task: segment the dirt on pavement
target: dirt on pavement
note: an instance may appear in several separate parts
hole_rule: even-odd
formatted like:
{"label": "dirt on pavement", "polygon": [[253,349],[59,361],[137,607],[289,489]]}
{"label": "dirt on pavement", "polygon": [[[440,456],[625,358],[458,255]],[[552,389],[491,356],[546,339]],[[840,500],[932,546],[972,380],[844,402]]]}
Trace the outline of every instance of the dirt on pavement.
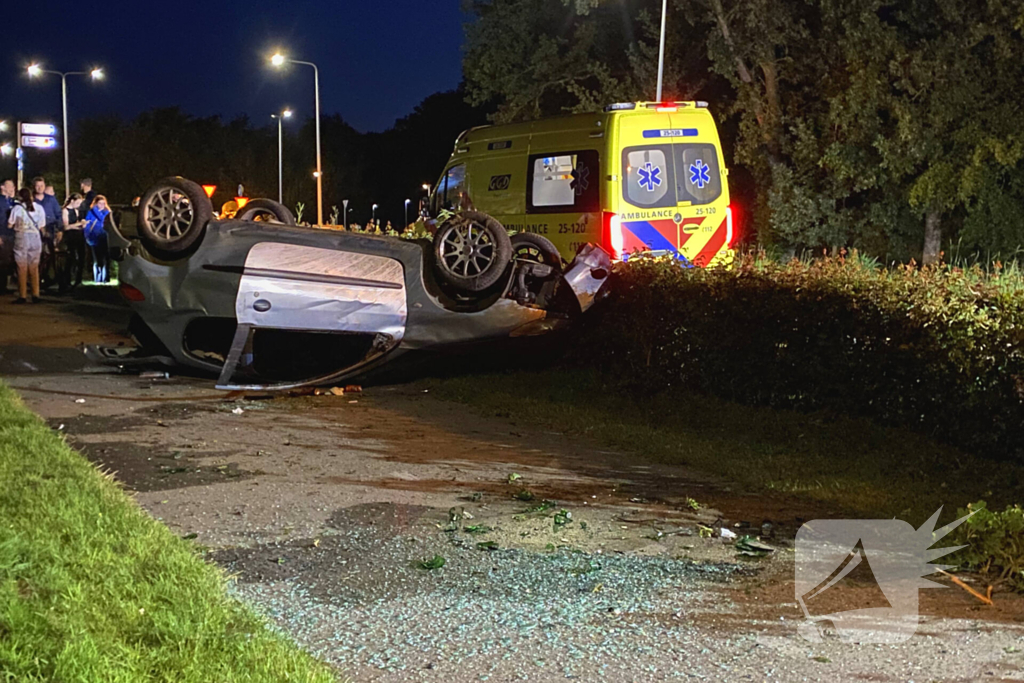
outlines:
{"label": "dirt on pavement", "polygon": [[[923,622],[918,635],[901,645],[856,645],[829,638],[815,645],[795,633],[802,616],[794,598],[792,538],[802,522],[833,512],[790,496],[749,494],[731,483],[684,468],[645,463],[637,454],[607,451],[599,444],[437,400],[430,391],[433,380],[371,388],[342,396],[244,397],[217,392],[211,379],[176,376],[148,379],[87,366],[78,344],[126,342],[127,314],[110,288],[95,287],[71,299],[18,308],[0,301],[0,374],[70,443],[124,484],[144,509],[208,551],[208,557],[235,575],[232,590],[313,652],[358,681],[597,680],[605,681],[716,680],[1024,680],[1024,610],[1018,596],[1000,591],[989,608],[959,589],[921,590]],[[739,557],[733,546],[707,532],[763,535],[776,550],[766,558]],[[837,599],[856,605],[857,585]]]}

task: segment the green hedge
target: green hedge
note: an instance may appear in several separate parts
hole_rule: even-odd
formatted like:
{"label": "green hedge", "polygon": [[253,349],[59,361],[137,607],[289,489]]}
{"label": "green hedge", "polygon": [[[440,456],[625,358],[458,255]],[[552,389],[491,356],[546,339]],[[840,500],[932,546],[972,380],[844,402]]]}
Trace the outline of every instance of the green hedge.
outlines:
{"label": "green hedge", "polygon": [[746,257],[731,269],[686,269],[666,260],[641,259],[616,269],[610,302],[595,311],[578,343],[586,348],[578,356],[646,393],[681,386],[746,403],[807,409],[828,409],[869,416],[887,424],[910,426],[967,449],[982,450],[991,456],[1024,459],[1024,290],[1021,276],[996,269],[989,275],[977,269],[899,267],[888,271],[864,263],[854,255],[850,258],[829,258],[781,265]]}

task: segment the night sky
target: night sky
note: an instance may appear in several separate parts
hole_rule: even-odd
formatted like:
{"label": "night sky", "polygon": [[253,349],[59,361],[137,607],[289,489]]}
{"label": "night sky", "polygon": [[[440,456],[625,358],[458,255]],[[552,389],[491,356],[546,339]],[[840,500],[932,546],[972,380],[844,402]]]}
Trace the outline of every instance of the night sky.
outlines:
{"label": "night sky", "polygon": [[193,115],[249,116],[255,125],[271,124],[270,114],[288,105],[302,118],[313,115],[313,71],[308,67],[292,66],[282,72],[269,66],[267,58],[277,47],[293,58],[318,63],[322,114],[338,113],[359,131],[385,130],[430,93],[455,88],[461,80],[462,15],[459,0],[380,0],[373,2],[334,0],[167,2],[140,0],[133,2],[68,2],[61,0],[33,5],[23,21],[19,12],[6,11],[0,38],[0,119],[47,120],[60,124],[60,78],[48,75],[39,81],[28,79],[24,67],[33,61],[58,71],[86,70],[93,65],[103,66],[108,78],[98,85],[81,76],[68,79],[71,126],[76,118],[111,113],[127,118],[152,107],[177,105]]}

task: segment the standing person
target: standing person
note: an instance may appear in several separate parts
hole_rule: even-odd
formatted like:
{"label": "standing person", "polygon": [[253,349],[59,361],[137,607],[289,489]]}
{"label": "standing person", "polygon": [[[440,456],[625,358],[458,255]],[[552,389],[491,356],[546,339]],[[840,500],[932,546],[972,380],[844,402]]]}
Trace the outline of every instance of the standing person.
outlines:
{"label": "standing person", "polygon": [[42,205],[46,216],[45,234],[52,240],[62,229],[62,207],[54,195],[46,192],[47,186],[44,178],[40,176],[33,179],[34,201]]}
{"label": "standing person", "polygon": [[93,180],[90,178],[83,178],[80,182],[81,193],[84,198],[83,204],[87,211],[92,205],[92,203],[96,195],[96,192],[93,188]]}
{"label": "standing person", "polygon": [[[56,245],[59,241],[59,236],[63,229],[62,216],[62,207],[54,195],[47,193],[47,184],[44,178],[40,176],[33,179],[34,200],[43,206],[46,217],[46,225],[42,234],[43,240],[43,251],[40,263],[41,276],[48,287],[56,279],[55,254]],[[51,269],[53,272],[51,280]]]}
{"label": "standing person", "polygon": [[9,278],[17,272],[14,260],[14,251],[15,233],[8,225],[10,213],[13,208],[16,194],[14,181],[6,178],[0,185],[0,294],[7,294]]}
{"label": "standing person", "polygon": [[108,240],[104,226],[107,216],[111,213],[104,195],[96,195],[89,211],[85,218],[84,237],[91,250],[93,258],[93,266],[94,282],[99,283],[109,282],[108,267],[109,263]]}
{"label": "standing person", "polygon": [[66,292],[81,284],[85,265],[86,247],[84,232],[86,211],[82,207],[84,200],[81,194],[73,193],[64,205],[62,219],[64,228],[61,243],[66,255],[59,277],[59,291]]}
{"label": "standing person", "polygon": [[8,223],[15,230],[15,242],[14,255],[18,271],[19,285],[19,297],[14,303],[23,304],[28,302],[28,284],[31,279],[32,302],[38,302],[40,295],[40,283],[39,266],[42,247],[42,233],[45,228],[46,214],[40,203],[34,201],[32,191],[24,187],[19,193],[20,201],[11,211]]}

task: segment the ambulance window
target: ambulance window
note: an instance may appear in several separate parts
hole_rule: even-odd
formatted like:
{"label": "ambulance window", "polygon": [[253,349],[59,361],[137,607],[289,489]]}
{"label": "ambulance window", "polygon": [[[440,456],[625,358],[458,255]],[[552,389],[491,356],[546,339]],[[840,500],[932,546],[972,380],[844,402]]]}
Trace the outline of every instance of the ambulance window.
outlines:
{"label": "ambulance window", "polygon": [[623,189],[626,200],[635,206],[649,208],[671,206],[676,205],[676,198],[671,191],[674,186],[674,175],[670,145],[660,145],[659,146],[626,148],[623,153],[623,166],[624,176]]}
{"label": "ambulance window", "polygon": [[576,152],[564,152],[530,156],[527,209],[529,213],[552,213],[562,211],[596,211],[599,207],[599,156],[597,151],[587,150]]}
{"label": "ambulance window", "polygon": [[708,203],[716,199],[721,193],[721,174],[719,169],[717,149],[712,145],[681,144],[673,146],[676,156],[677,194],[679,202],[691,201],[695,205]]}
{"label": "ambulance window", "polygon": [[446,176],[446,183],[445,208],[451,208],[458,209],[462,208],[463,202],[463,195],[466,190],[465,175],[466,177],[466,168],[465,164],[460,164],[449,169]]}

